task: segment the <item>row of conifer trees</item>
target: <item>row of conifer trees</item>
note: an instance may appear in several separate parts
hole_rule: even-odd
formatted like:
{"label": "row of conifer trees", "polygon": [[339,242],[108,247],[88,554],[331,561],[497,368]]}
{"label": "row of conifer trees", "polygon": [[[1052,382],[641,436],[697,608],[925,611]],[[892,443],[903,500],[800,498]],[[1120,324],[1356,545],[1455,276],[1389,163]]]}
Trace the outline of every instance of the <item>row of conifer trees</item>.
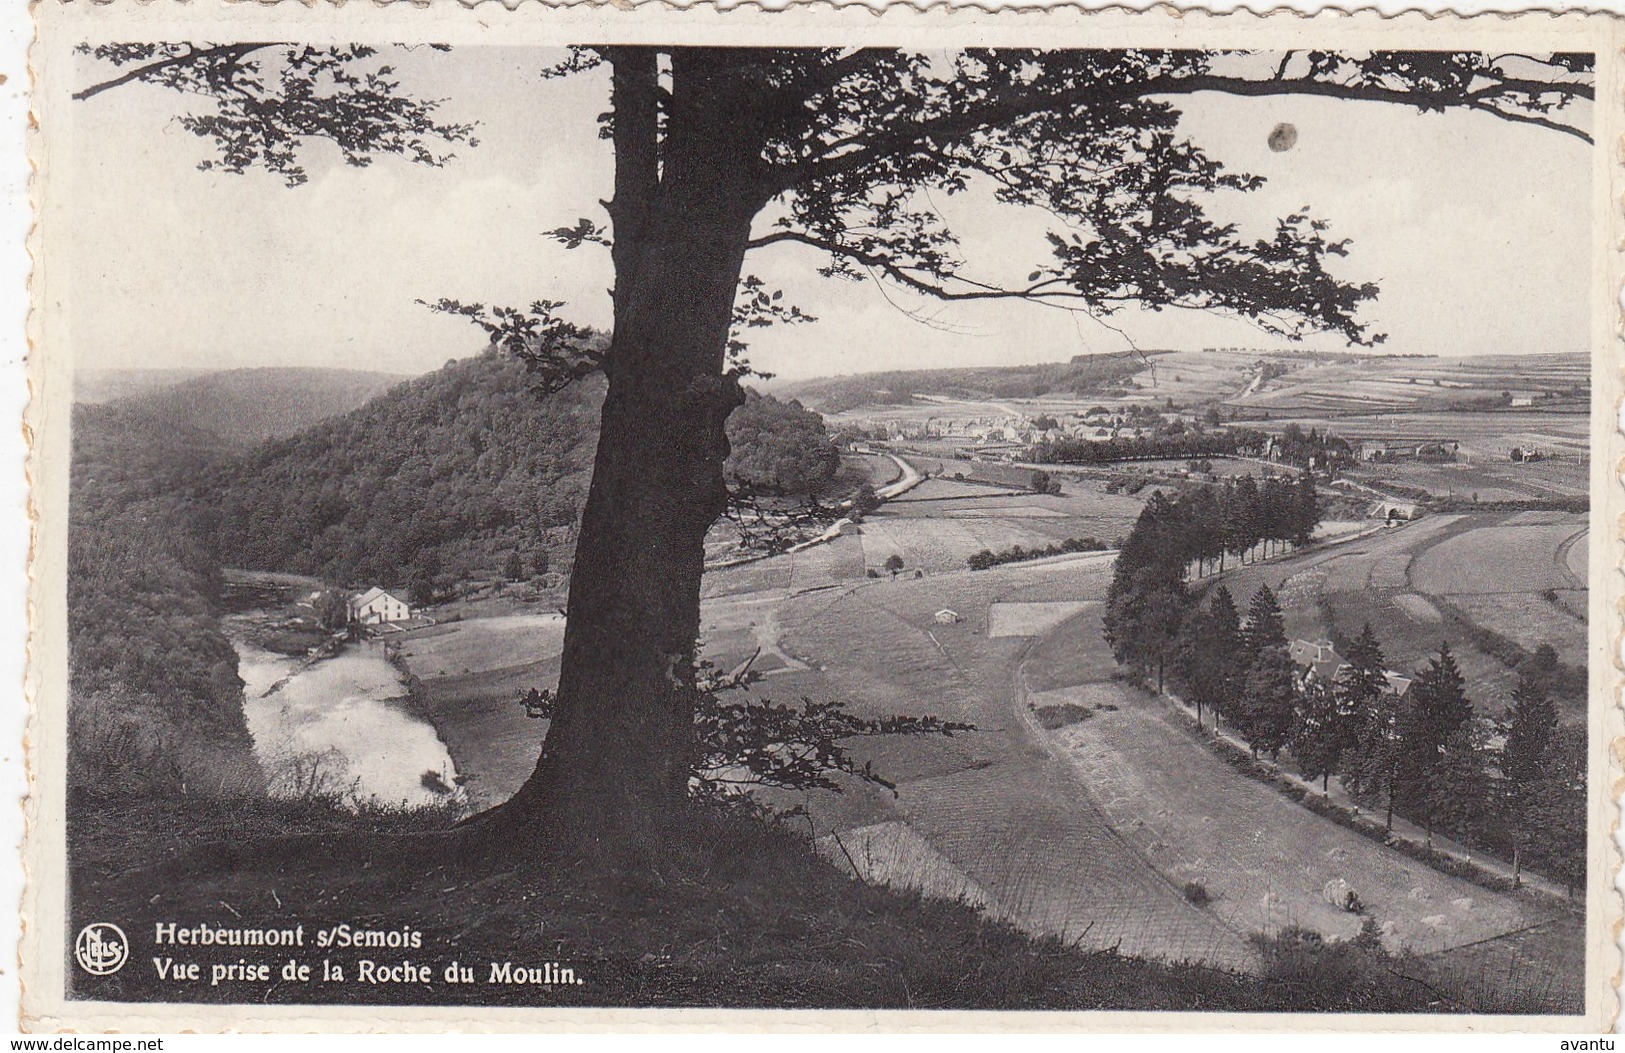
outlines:
{"label": "row of conifer trees", "polygon": [[[1222,491],[1192,490],[1171,501],[1159,494],[1149,501],[1120,553],[1107,600],[1104,632],[1118,662],[1161,690],[1170,685],[1196,708],[1199,723],[1209,712],[1246,742],[1255,755],[1288,756],[1298,772],[1327,788],[1334,775],[1351,794],[1384,810],[1389,827],[1396,813],[1425,827],[1430,841],[1435,828],[1510,857],[1516,870],[1526,861],[1572,888],[1584,880],[1586,739],[1583,726],[1563,727],[1549,695],[1549,678],[1557,672],[1556,654],[1545,646],[1521,667],[1512,703],[1498,720],[1478,717],[1457,661],[1444,641],[1425,665],[1404,678],[1391,678],[1380,641],[1369,624],[1339,649],[1346,664],[1332,679],[1308,675],[1291,658],[1280,602],[1266,584],[1253,592],[1244,619],[1223,583],[1201,595],[1186,582],[1215,529],[1208,513],[1241,489],[1234,484]],[[1260,524],[1259,532],[1291,535],[1280,521]],[[1301,541],[1314,528],[1293,522]]]}

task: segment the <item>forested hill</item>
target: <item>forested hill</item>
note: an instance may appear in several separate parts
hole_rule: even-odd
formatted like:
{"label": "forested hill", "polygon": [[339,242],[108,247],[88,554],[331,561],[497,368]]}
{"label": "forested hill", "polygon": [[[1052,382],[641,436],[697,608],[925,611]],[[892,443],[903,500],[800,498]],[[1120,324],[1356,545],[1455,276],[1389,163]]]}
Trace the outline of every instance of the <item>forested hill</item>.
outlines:
{"label": "forested hill", "polygon": [[[407,378],[402,374],[330,368],[290,368],[275,367],[218,371],[190,377],[173,370],[167,373],[183,379],[157,387],[137,386],[134,393],[110,400],[107,404],[123,407],[154,422],[190,429],[210,436],[210,444],[221,449],[247,449],[267,440],[290,436],[325,419],[353,410]],[[101,390],[91,377],[86,392],[92,396]]]}
{"label": "forested hill", "polygon": [[198,527],[226,566],[307,573],[337,584],[408,587],[420,581],[501,574],[514,570],[527,577],[558,568],[573,548],[574,529],[589,481],[603,382],[594,376],[545,399],[532,396],[522,362],[489,350],[395,387],[361,407],[224,463],[194,492]]}
{"label": "forested hill", "polygon": [[220,452],[217,437],[180,422],[155,419],[128,405],[110,404],[74,407],[67,600],[70,653],[70,784],[77,793],[108,794],[149,791],[173,795],[191,789],[227,794],[255,790],[260,779],[242,709],[236,655],[216,620],[221,578],[210,553],[195,540],[183,488],[193,485]]}
{"label": "forested hill", "polygon": [[959,398],[1033,398],[1048,395],[1079,395],[1102,394],[1115,387],[1120,387],[1148,365],[1141,354],[1115,355],[1079,355],[1067,362],[1030,365],[880,372],[796,382],[777,387],[773,393],[782,398],[795,398],[810,408],[824,413],[836,413],[866,405],[894,405],[911,403],[916,395]]}

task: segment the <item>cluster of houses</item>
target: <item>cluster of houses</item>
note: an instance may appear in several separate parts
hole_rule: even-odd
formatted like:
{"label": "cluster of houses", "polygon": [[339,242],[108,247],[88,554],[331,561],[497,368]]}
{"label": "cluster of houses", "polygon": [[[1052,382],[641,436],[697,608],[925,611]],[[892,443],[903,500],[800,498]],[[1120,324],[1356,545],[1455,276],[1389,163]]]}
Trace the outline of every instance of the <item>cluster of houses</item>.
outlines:
{"label": "cluster of houses", "polygon": [[1425,438],[1421,439],[1367,439],[1357,444],[1357,456],[1362,461],[1376,463],[1393,463],[1402,461],[1447,462],[1455,461],[1459,452],[1459,442],[1455,440]]}
{"label": "cluster of houses", "polygon": [[1029,445],[1041,442],[1074,439],[1100,441],[1141,438],[1150,435],[1155,421],[1141,418],[1139,422],[1097,407],[1085,414],[1065,414],[1065,420],[1050,416],[1056,426],[1039,428],[1035,419],[1022,416],[968,418],[932,417],[924,419],[873,418],[862,422],[868,428],[885,430],[887,438],[892,441],[958,440],[974,444],[1004,443]]}

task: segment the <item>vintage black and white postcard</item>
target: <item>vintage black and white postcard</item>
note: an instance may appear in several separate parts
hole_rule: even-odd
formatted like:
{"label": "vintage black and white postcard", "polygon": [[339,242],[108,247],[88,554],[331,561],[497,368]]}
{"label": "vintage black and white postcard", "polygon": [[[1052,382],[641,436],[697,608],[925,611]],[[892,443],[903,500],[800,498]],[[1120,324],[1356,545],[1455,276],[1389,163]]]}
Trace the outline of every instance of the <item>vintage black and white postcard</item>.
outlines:
{"label": "vintage black and white postcard", "polygon": [[578,1029],[632,1019],[642,1028],[1599,1030],[1612,1026],[1620,603],[1621,24],[1604,16],[1400,17],[797,9],[787,11],[475,5],[44,3],[36,5],[32,716],[24,1023],[81,1030]]}

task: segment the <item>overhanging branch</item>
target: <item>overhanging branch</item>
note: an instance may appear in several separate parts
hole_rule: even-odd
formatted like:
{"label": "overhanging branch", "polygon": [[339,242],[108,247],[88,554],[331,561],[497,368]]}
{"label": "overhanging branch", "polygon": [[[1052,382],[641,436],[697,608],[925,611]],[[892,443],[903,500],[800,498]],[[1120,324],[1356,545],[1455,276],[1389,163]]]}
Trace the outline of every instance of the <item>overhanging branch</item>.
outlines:
{"label": "overhanging branch", "polygon": [[234,62],[257,50],[278,46],[273,43],[222,45],[200,48],[189,45],[186,52],[141,65],[119,76],[75,92],[71,97],[77,101],[83,101],[101,93],[136,81],[148,78],[169,68],[202,62],[217,58],[224,58]]}

